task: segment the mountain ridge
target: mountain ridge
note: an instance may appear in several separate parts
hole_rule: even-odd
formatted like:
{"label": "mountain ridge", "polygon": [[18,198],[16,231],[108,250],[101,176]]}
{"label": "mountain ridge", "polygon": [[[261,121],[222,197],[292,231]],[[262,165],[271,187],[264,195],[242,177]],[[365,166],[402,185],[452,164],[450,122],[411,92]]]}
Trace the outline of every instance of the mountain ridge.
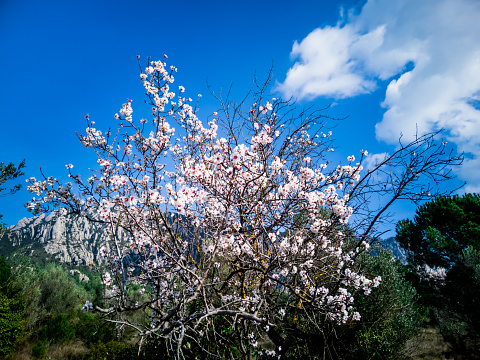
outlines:
{"label": "mountain ridge", "polygon": [[[105,231],[107,225],[91,221],[86,218],[77,215],[59,216],[53,213],[47,215],[43,214],[29,218],[23,218],[15,225],[10,226],[0,237],[0,256],[8,257],[18,251],[29,257],[46,261],[54,261],[76,265],[82,265],[97,264],[101,262],[98,251],[103,245],[109,253],[111,244]],[[402,263],[406,263],[407,256],[405,250],[399,246],[394,237],[378,240],[378,244],[387,250],[392,251],[392,256],[398,258]]]}
{"label": "mountain ridge", "polygon": [[0,236],[0,255],[7,257],[18,250],[29,257],[78,265],[86,265],[96,263],[100,261],[98,251],[103,245],[109,250],[108,236],[105,231],[106,225],[90,221],[84,217],[73,215],[66,217],[51,213],[47,215],[43,214],[29,218],[22,218],[15,226],[11,226]]}

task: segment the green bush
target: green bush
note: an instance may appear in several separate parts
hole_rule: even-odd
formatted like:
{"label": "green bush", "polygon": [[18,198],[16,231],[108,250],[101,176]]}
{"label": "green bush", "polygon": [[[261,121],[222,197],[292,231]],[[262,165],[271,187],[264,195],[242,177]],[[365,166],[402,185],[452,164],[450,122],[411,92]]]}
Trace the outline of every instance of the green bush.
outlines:
{"label": "green bush", "polygon": [[[129,345],[118,341],[112,340],[105,343],[101,342],[98,342],[90,346],[91,351],[88,360],[102,360],[106,359],[111,360],[152,360],[150,359],[162,360],[173,359],[172,354],[168,352],[164,342],[153,339],[151,339],[142,345],[140,353],[137,346],[133,345]],[[206,356],[196,357],[191,353],[185,357],[189,359],[206,358]]]}
{"label": "green bush", "polygon": [[77,281],[78,284],[89,294],[90,300],[94,305],[103,306],[104,288],[101,277],[98,273],[93,271],[87,267],[83,267],[79,270],[90,279],[87,281]]}
{"label": "green bush", "polygon": [[135,347],[126,344],[121,342],[115,341],[111,341],[107,343],[103,343],[99,342],[91,346],[91,351],[88,360],[128,360],[137,358],[137,352]]}
{"label": "green bush", "polygon": [[461,196],[445,196],[437,197],[417,208],[415,216],[413,220],[408,219],[400,221],[396,227],[396,238],[399,243],[409,253],[410,277],[421,297],[419,302],[429,306],[431,319],[439,325],[442,336],[448,341],[459,351],[465,351],[465,342],[472,338],[480,339],[480,309],[479,305],[480,291],[480,194],[465,194]]}
{"label": "green bush", "polygon": [[80,286],[74,280],[67,271],[60,266],[55,264],[49,264],[40,272],[39,281],[39,285],[41,289],[41,297],[40,299],[47,313],[56,314],[62,313],[67,314],[73,310],[79,310],[82,301],[79,299],[85,299],[89,297],[88,293]]}
{"label": "green bush", "polygon": [[25,313],[25,305],[20,296],[19,297],[18,286],[11,279],[11,268],[4,258],[0,256],[0,355],[7,355],[13,350],[18,339],[22,335],[24,328],[24,322],[23,318]]}
{"label": "green bush", "polygon": [[54,316],[62,313],[69,315],[79,311],[82,303],[92,296],[88,292],[71,277],[67,270],[63,269],[60,265],[50,263],[43,267],[31,263],[28,258],[16,255],[10,260],[14,264],[12,276],[19,285],[22,298],[25,300],[27,310],[26,317],[26,329],[31,330],[49,314]]}
{"label": "green bush", "polygon": [[42,331],[42,335],[45,340],[55,342],[70,342],[75,336],[75,331],[70,325],[65,315],[63,314],[59,314],[48,321]]}
{"label": "green bush", "polygon": [[371,294],[367,296],[359,292],[355,297],[355,307],[362,317],[358,323],[353,323],[347,332],[344,340],[348,345],[347,347],[349,354],[343,358],[358,359],[397,359],[401,350],[407,341],[415,335],[422,322],[421,313],[422,309],[416,302],[418,296],[412,284],[405,280],[405,268],[399,261],[392,258],[391,252],[380,249],[377,257],[365,253],[358,261],[364,272],[371,278],[375,276],[382,276],[382,281],[379,287],[372,290]]}
{"label": "green bush", "polygon": [[13,350],[18,339],[23,332],[24,326],[23,315],[24,317],[24,305],[21,299],[17,298],[10,298],[0,292],[0,355],[7,355]]}
{"label": "green bush", "polygon": [[46,343],[42,341],[38,341],[36,345],[32,348],[32,353],[33,357],[38,358],[42,358],[46,356]]}
{"label": "green bush", "polygon": [[116,336],[115,326],[111,323],[107,323],[102,319],[98,316],[87,313],[88,314],[84,314],[80,317],[75,325],[75,333],[78,338],[82,340],[85,344],[89,345],[97,342],[106,343],[110,341],[115,340]]}

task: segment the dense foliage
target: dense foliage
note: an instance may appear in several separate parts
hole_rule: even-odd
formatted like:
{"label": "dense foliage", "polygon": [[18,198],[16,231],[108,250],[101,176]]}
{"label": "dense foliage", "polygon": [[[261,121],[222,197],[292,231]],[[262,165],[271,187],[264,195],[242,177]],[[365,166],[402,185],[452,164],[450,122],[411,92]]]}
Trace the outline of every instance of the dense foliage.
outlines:
{"label": "dense foliage", "polygon": [[480,273],[479,269],[480,259],[480,196],[476,194],[466,194],[462,196],[444,197],[438,197],[418,208],[414,220],[403,220],[397,224],[397,240],[408,251],[411,270],[410,278],[414,283],[421,296],[420,302],[431,307],[432,315],[439,324],[445,337],[461,348],[465,336],[480,336],[480,286]]}
{"label": "dense foliage", "polygon": [[[26,352],[35,358],[77,359],[81,360],[114,359],[136,359],[140,360],[169,358],[164,356],[166,349],[159,344],[151,342],[143,345],[141,349],[132,341],[132,332],[124,332],[121,338],[113,325],[104,323],[99,314],[86,314],[80,310],[82,302],[87,297],[93,299],[95,303],[103,304],[103,288],[99,275],[86,268],[78,269],[91,279],[87,282],[79,282],[78,275],[72,276],[66,268],[54,263],[41,264],[33,263],[26,257],[15,255],[10,260],[14,268],[5,259],[0,257],[0,358],[10,359],[18,357],[24,357]],[[58,294],[52,294],[52,289],[56,289]],[[43,305],[41,298],[47,300]]]}
{"label": "dense foliage", "polygon": [[14,270],[14,277],[20,289],[20,293],[25,302],[27,309],[25,320],[27,329],[32,329],[45,319],[46,316],[53,316],[78,311],[81,300],[88,298],[95,298],[83,286],[79,286],[69,273],[59,265],[52,263],[47,264],[43,267],[31,263],[28,258],[21,256],[14,256],[11,260]]}
{"label": "dense foliage", "polygon": [[340,357],[344,359],[399,359],[399,353],[407,341],[415,335],[422,322],[421,315],[422,309],[417,303],[418,295],[412,284],[405,279],[406,268],[399,260],[392,257],[391,252],[384,250],[380,247],[376,247],[375,251],[379,255],[364,254],[360,262],[367,274],[373,274],[382,276],[382,285],[370,296],[361,296],[357,298],[356,306],[362,314],[362,320],[348,329],[342,337],[348,351]]}
{"label": "dense foliage", "polygon": [[24,326],[24,322],[25,306],[23,301],[18,292],[17,285],[12,279],[12,274],[10,265],[6,262],[5,258],[0,257],[0,355],[5,355],[11,352],[14,348],[17,341],[23,332]]}
{"label": "dense foliage", "polygon": [[[343,326],[336,325],[326,322],[323,329],[309,327],[304,321],[300,312],[294,310],[285,315],[285,319],[278,328],[278,332],[287,347],[284,358],[302,358],[323,359],[324,357],[344,359],[394,359],[407,339],[414,335],[419,321],[418,308],[415,304],[415,292],[403,277],[403,266],[391,257],[391,253],[382,250],[376,255],[365,252],[357,260],[357,264],[370,276],[381,276],[385,280],[368,296],[360,295],[356,297],[355,306],[362,314],[361,319]],[[119,334],[113,325],[106,324],[98,314],[84,313],[79,310],[81,301],[71,302],[67,298],[66,303],[54,301],[47,311],[41,311],[35,301],[29,300],[32,293],[24,292],[25,299],[31,308],[27,307],[25,313],[21,313],[16,317],[21,321],[19,328],[24,329],[25,319],[37,319],[26,331],[19,350],[26,346],[31,348],[32,356],[36,358],[52,357],[58,349],[63,349],[63,355],[55,355],[71,359],[136,359],[141,360],[154,359],[171,359],[164,342],[151,340],[142,344],[141,348],[132,340],[136,338],[134,333],[128,331]],[[13,259],[16,269],[8,274],[8,279],[24,280],[26,268],[31,269],[29,274],[40,278],[42,273],[55,275],[24,284],[25,288],[36,282],[40,293],[46,293],[51,286],[56,286],[60,293],[65,294],[65,290],[75,294],[85,296],[84,289],[89,288],[88,297],[96,293],[91,284],[100,284],[100,277],[84,268],[80,270],[87,273],[91,280],[85,284],[75,280],[66,269],[54,264],[39,265],[30,263],[26,258]],[[218,323],[217,330],[226,340],[237,335],[226,322]],[[202,351],[193,346],[186,357],[191,358],[196,356],[202,358]],[[237,358],[243,358],[240,350],[230,346],[227,353]],[[11,332],[0,335],[0,340],[6,344],[11,340]],[[10,330],[19,323],[12,321],[5,329]],[[7,271],[12,271],[9,265],[5,262],[0,262]],[[14,349],[14,343],[10,343],[4,354]],[[215,349],[218,345],[214,343],[208,345],[210,350]],[[74,352],[79,340],[83,345]],[[20,285],[16,291],[23,291]],[[97,303],[103,303],[101,297]],[[28,315],[29,311],[37,315]],[[327,357],[325,351],[331,352]],[[134,313],[134,318],[139,315]]]}
{"label": "dense foliage", "polygon": [[413,221],[408,219],[400,221],[397,226],[397,240],[410,254],[411,261],[417,265],[423,266],[427,265],[432,268],[437,267],[442,267],[449,270],[457,264],[462,262],[463,252],[469,245],[476,249],[480,249],[480,194],[466,194],[462,196],[457,195],[450,197],[438,197],[418,208]]}

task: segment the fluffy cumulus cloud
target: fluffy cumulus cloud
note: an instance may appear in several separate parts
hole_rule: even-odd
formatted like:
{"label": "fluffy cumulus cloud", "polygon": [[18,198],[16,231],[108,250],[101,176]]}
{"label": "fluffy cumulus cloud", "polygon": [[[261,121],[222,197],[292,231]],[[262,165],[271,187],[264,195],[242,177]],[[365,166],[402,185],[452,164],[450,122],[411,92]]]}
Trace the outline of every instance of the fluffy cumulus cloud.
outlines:
{"label": "fluffy cumulus cloud", "polygon": [[380,81],[389,81],[382,106],[386,109],[382,121],[375,126],[377,139],[396,144],[401,131],[405,138],[412,138],[416,130],[424,133],[444,128],[449,141],[455,142],[459,150],[467,152],[467,159],[459,174],[469,182],[467,191],[480,191],[480,20],[480,2],[476,0],[369,0],[358,14],[350,14],[335,26],[316,29],[300,42],[295,42],[290,56],[297,62],[289,69],[285,81],[277,86],[284,95],[310,99],[321,96],[340,98],[350,97],[374,91]]}

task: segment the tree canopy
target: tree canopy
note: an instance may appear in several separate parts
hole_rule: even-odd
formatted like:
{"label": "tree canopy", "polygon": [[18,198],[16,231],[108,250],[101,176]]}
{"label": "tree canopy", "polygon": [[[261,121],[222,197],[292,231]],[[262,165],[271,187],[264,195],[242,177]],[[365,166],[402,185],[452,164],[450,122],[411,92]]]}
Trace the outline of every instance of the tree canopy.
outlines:
{"label": "tree canopy", "polygon": [[476,249],[480,249],[480,196],[476,194],[466,194],[462,196],[455,195],[451,197],[447,196],[438,197],[417,208],[414,220],[403,220],[398,223],[396,228],[398,241],[402,247],[409,251],[413,262],[418,265],[427,265],[431,267],[441,267],[450,269],[461,261],[463,252],[468,246],[472,246]]}
{"label": "tree canopy", "polygon": [[397,240],[409,253],[409,259],[411,271],[411,278],[421,296],[420,301],[426,305],[431,306],[432,315],[439,324],[444,335],[458,345],[462,347],[463,338],[468,335],[480,335],[480,285],[480,196],[476,194],[466,194],[462,196],[446,196],[438,197],[418,208],[414,220],[404,220],[399,222],[397,226]]}
{"label": "tree canopy", "polygon": [[[0,196],[12,195],[16,192],[21,189],[21,185],[17,184],[10,188],[10,189],[4,185],[7,181],[16,179],[20,176],[24,175],[22,170],[25,166],[25,159],[17,166],[12,163],[5,165],[2,161],[0,164]],[[3,224],[1,221],[3,215],[0,214],[0,235],[3,230]]]}

